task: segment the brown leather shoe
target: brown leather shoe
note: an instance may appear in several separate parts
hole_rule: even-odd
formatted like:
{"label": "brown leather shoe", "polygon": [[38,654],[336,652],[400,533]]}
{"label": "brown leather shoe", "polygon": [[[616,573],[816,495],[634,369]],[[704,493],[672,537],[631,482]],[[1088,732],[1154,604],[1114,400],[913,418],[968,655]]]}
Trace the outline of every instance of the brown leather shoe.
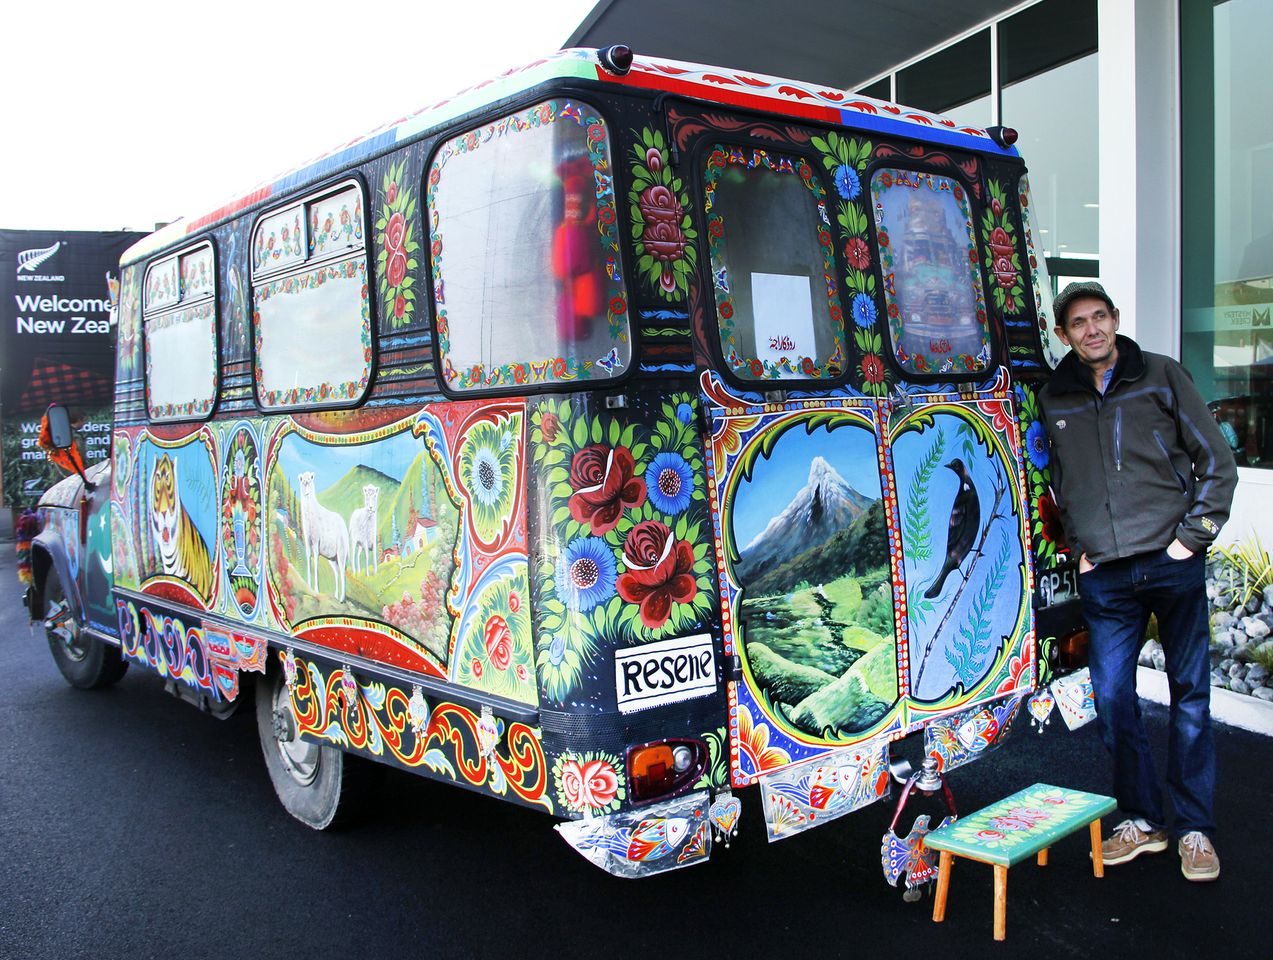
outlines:
{"label": "brown leather shoe", "polygon": [[1144,853],[1162,852],[1168,848],[1168,837],[1163,829],[1144,831],[1135,820],[1128,819],[1118,824],[1114,829],[1109,838],[1102,842],[1102,858],[1105,865],[1114,866],[1128,862]]}
{"label": "brown leather shoe", "polygon": [[1189,881],[1211,881],[1217,879],[1220,873],[1220,866],[1218,856],[1212,843],[1206,835],[1198,831],[1193,831],[1182,836],[1178,841],[1178,852],[1180,856],[1182,873]]}

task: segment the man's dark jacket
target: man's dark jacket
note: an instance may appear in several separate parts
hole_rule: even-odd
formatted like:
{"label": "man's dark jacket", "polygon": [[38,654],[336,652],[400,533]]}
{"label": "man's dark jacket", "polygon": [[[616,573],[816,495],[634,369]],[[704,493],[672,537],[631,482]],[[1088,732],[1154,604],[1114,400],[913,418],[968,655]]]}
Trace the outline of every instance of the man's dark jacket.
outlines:
{"label": "man's dark jacket", "polygon": [[1071,352],[1061,362],[1039,396],[1044,423],[1051,442],[1052,487],[1072,549],[1094,563],[1161,550],[1175,539],[1194,552],[1209,546],[1228,517],[1237,477],[1233,455],[1185,368],[1170,358],[1141,350],[1134,341],[1119,334],[1116,339],[1119,358],[1104,396],[1095,388],[1090,370]]}

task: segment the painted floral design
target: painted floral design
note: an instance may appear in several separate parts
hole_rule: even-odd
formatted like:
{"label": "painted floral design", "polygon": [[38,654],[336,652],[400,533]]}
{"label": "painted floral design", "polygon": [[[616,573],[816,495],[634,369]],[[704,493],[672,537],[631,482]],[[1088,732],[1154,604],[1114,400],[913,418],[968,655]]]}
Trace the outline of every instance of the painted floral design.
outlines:
{"label": "painted floral design", "polygon": [[645,474],[645,481],[649,496],[658,509],[669,514],[679,514],[690,505],[695,481],[693,472],[684,458],[675,452],[665,451],[654,458]]}
{"label": "painted floral design", "polygon": [[569,501],[570,512],[576,521],[589,524],[593,534],[603,534],[615,528],[624,509],[640,507],[646,498],[646,485],[644,479],[634,476],[634,463],[631,451],[625,446],[612,447],[599,443],[588,446],[575,454],[570,466],[570,483],[574,491]]}
{"label": "painted floral design", "polygon": [[649,628],[658,628],[667,622],[673,603],[690,603],[698,592],[693,574],[694,559],[692,546],[684,541],[678,541],[666,525],[656,520],[647,520],[637,525],[629,532],[623,548],[623,557],[628,571],[617,580],[618,593],[627,601],[640,604],[641,621]]}
{"label": "painted floral design", "polygon": [[262,533],[259,515],[261,498],[259,454],[256,443],[247,427],[240,427],[233,435],[228,446],[221,487],[221,515],[220,530],[222,555],[233,599],[241,615],[249,617],[255,613],[259,592],[259,578],[262,553]]}
{"label": "painted floral design", "polygon": [[416,193],[406,182],[406,159],[386,170],[381,187],[381,205],[376,225],[376,258],[381,314],[395,328],[409,325],[413,319],[415,308],[414,272],[418,269],[417,252],[420,246],[416,239]]}
{"label": "painted floral design", "polygon": [[1029,524],[1037,571],[1052,570],[1062,560],[1060,555],[1067,552],[1063,527],[1059,511],[1050,493],[1050,454],[1045,427],[1042,423],[1035,390],[1028,385],[1020,384],[1015,387],[1020,423],[1025,426],[1025,455],[1023,459],[1029,494]]}
{"label": "painted floral design", "polygon": [[501,577],[478,594],[473,615],[466,619],[466,629],[456,661],[456,683],[527,703],[537,702],[532,661],[533,657],[530,613],[528,607],[528,587],[524,566],[517,566],[512,573]]}
{"label": "painted floral design", "polygon": [[738,748],[748,762],[742,769],[749,775],[759,774],[769,770],[785,766],[791,763],[791,756],[784,748],[770,745],[770,727],[766,724],[755,725],[748,706],[740,704],[737,708]]}
{"label": "painted floral design", "polygon": [[141,271],[139,267],[128,267],[122,273],[117,328],[117,357],[118,377],[122,380],[133,375],[137,368],[141,344],[140,336],[141,322]]}
{"label": "painted floral design", "polygon": [[696,266],[696,252],[694,241],[698,238],[689,212],[690,203],[680,178],[675,175],[668,161],[667,145],[661,132],[652,128],[634,132],[633,159],[631,165],[632,182],[629,193],[630,213],[639,274],[648,287],[667,301],[683,301],[687,294],[689,280]]}
{"label": "painted floral design", "polygon": [[679,392],[659,401],[648,418],[636,411],[592,417],[580,413],[569,400],[546,397],[537,402],[530,417],[531,458],[540,466],[548,498],[542,502],[535,584],[537,602],[536,659],[544,699],[558,704],[578,693],[586,677],[605,667],[600,651],[701,630],[715,605],[711,527],[704,484],[705,471],[695,395]]}
{"label": "painted floral design", "polygon": [[479,539],[486,543],[495,542],[510,519],[516,487],[516,459],[521,423],[521,415],[514,415],[503,423],[482,422],[473,427],[466,436],[460,455],[460,479],[471,501],[473,527]]}
{"label": "painted floral design", "polygon": [[580,755],[566,754],[556,759],[553,769],[553,780],[559,805],[563,810],[590,815],[617,811],[627,794],[621,769],[621,761],[613,755],[602,753]]}
{"label": "painted floral design", "polygon": [[556,589],[558,597],[570,611],[586,613],[615,594],[616,562],[612,551],[605,541],[597,537],[581,537],[568,544],[558,561],[556,573]]}
{"label": "painted floral design", "polygon": [[1016,243],[1015,228],[1009,216],[1007,193],[999,181],[992,179],[989,183],[990,202],[982,217],[983,238],[986,246],[985,265],[992,281],[990,288],[993,300],[1004,315],[1014,315],[1026,309],[1023,297],[1024,286],[1021,274],[1021,262]]}
{"label": "painted floral design", "polygon": [[[879,313],[876,284],[868,235],[868,215],[865,207],[866,197],[862,187],[862,179],[873,148],[872,142],[862,138],[848,138],[831,131],[825,138],[814,136],[810,142],[820,153],[823,165],[831,176],[839,199],[835,218],[841,234],[843,255],[846,265],[845,288],[849,298],[849,313],[853,321],[853,340],[858,358],[855,367],[857,388],[866,395],[885,396],[890,388],[888,371],[882,360],[883,350],[882,336],[878,328]],[[886,243],[886,238],[881,237],[880,244]]]}

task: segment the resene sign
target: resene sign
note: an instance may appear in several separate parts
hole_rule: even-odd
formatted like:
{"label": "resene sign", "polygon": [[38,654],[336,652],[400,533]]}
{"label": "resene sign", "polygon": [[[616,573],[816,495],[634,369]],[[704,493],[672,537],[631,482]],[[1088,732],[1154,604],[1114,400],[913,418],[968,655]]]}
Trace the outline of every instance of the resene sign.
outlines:
{"label": "resene sign", "polygon": [[39,420],[48,404],[55,401],[68,407],[77,421],[83,418],[79,439],[87,462],[108,456],[113,383],[114,295],[120,254],[144,234],[129,232],[41,231],[0,231],[0,328],[2,332],[3,358],[0,405],[4,502],[11,506],[32,505],[47,487],[62,477],[37,446]]}
{"label": "resene sign", "polygon": [[665,704],[711,695],[717,687],[712,641],[709,633],[656,642],[615,651],[616,692],[618,709],[624,714]]}

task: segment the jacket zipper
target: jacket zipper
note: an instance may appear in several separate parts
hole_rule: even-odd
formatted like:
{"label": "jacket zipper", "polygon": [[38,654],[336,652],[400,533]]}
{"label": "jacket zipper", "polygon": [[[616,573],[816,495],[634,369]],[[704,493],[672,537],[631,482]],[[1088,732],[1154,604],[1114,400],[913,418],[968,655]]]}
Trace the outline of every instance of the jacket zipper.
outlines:
{"label": "jacket zipper", "polygon": [[1121,430],[1122,410],[1121,406],[1115,409],[1114,438],[1114,450],[1116,469],[1117,472],[1121,472]]}

